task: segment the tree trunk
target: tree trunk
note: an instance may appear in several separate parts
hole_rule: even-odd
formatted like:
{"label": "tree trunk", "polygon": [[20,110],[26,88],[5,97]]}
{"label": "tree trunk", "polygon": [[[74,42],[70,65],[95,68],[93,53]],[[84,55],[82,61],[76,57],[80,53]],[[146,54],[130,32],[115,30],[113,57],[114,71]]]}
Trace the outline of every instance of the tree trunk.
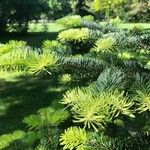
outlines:
{"label": "tree trunk", "polygon": [[76,5],[76,13],[80,15],[82,15],[82,10],[85,5],[85,0],[78,0],[77,4]]}
{"label": "tree trunk", "polygon": [[28,21],[24,21],[26,22],[23,22],[20,29],[22,29],[19,31],[23,34],[26,34],[28,31]]}
{"label": "tree trunk", "polygon": [[78,0],[78,1],[75,8],[76,8],[76,14],[81,15],[79,16],[93,15],[93,13],[92,13],[88,10],[89,8],[90,7],[86,5],[86,0]]}
{"label": "tree trunk", "polygon": [[0,33],[2,33],[6,32],[7,25],[8,24],[2,21],[4,20],[0,20]]}

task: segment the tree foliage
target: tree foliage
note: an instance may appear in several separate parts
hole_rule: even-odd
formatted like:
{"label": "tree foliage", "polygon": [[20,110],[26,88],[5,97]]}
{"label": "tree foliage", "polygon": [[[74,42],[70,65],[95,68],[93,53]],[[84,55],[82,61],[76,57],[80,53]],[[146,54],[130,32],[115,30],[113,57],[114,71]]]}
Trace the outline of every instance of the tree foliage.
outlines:
{"label": "tree foliage", "polygon": [[0,2],[1,13],[0,14],[2,19],[1,22],[2,22],[0,30],[2,31],[11,30],[15,30],[21,32],[27,32],[28,26],[29,21],[34,20],[35,20],[39,19],[41,14],[44,13],[46,13],[48,9],[48,5],[46,0],[34,0],[32,1],[28,0],[5,0]]}
{"label": "tree foliage", "polygon": [[[90,17],[69,16],[69,21],[65,18],[60,19],[56,22],[65,26],[64,30],[59,33],[56,41],[44,41],[41,49],[36,49],[26,46],[26,43],[13,41],[0,45],[0,60],[1,72],[6,72],[11,73],[17,70],[24,71],[28,76],[32,75],[43,77],[43,73],[53,76],[57,85],[63,87],[63,94],[59,101],[54,99],[55,106],[41,109],[36,113],[25,118],[23,122],[29,127],[25,137],[17,139],[15,141],[16,146],[26,145],[35,149],[70,149],[87,150],[92,148],[96,150],[100,148],[103,149],[116,149],[120,150],[129,149],[127,150],[140,149],[145,150],[149,149],[150,127],[150,121],[149,117],[150,109],[150,66],[149,68],[150,49],[148,41],[149,39],[149,31],[144,31],[137,27],[129,30],[119,29],[116,24],[109,22],[104,24],[100,24],[87,19]],[[80,24],[78,24],[77,18],[80,18]],[[56,107],[55,109],[51,107]]]}

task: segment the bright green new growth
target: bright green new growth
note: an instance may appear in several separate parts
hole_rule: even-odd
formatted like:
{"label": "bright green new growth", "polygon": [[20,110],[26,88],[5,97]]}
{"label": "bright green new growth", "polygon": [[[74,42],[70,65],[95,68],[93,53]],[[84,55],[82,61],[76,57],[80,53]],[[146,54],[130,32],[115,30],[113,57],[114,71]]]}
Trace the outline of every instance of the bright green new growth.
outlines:
{"label": "bright green new growth", "polygon": [[[132,88],[131,86],[131,91],[133,94],[133,99],[136,103],[138,107],[137,110],[140,113],[147,111],[150,111],[150,83],[149,78],[150,76],[146,76],[146,75],[141,76],[140,74],[136,74],[135,77],[135,83],[134,83]],[[136,88],[136,92],[135,90]]]}
{"label": "bright green new growth", "polygon": [[[58,125],[69,117],[69,112],[67,111],[65,111],[61,109],[55,110],[51,108],[42,108],[44,109],[40,109],[38,112],[42,117],[43,115],[43,120],[47,121],[47,125],[48,123],[52,126],[57,126]],[[45,120],[44,118],[45,116]]]}
{"label": "bright green new growth", "polygon": [[51,40],[47,40],[43,42],[42,48],[45,49],[52,49],[56,47],[58,44],[59,46],[59,42],[55,40],[49,41]]}
{"label": "bright green new growth", "polygon": [[85,16],[81,19],[88,21],[94,21],[94,17],[92,15],[88,15],[86,16]]}
{"label": "bright green new growth", "polygon": [[[57,67],[58,57],[54,54],[48,49],[44,49],[42,53],[40,55],[38,51],[34,51],[30,48],[25,47],[21,47],[24,43],[20,42],[19,45],[20,47],[15,48],[17,49],[10,49],[12,50],[4,54],[0,57],[0,70],[4,72],[5,71],[25,71],[23,70],[30,72],[28,73],[36,74],[34,73],[39,73],[43,72],[43,71],[48,73],[51,74],[51,72],[49,70],[53,69]],[[51,47],[49,48],[53,48],[53,50],[55,46],[56,48],[56,44],[58,43],[52,42],[51,43]],[[15,47],[14,43],[19,44],[15,42],[10,42],[12,47],[12,45]],[[7,44],[6,45],[7,47]]]}
{"label": "bright green new growth", "polygon": [[97,41],[96,40],[95,47],[91,50],[98,52],[111,52],[111,49],[115,46],[116,42],[116,39],[112,37],[108,37],[106,38],[102,38]]}
{"label": "bright green new growth", "polygon": [[44,147],[46,146],[40,145],[34,150],[46,150],[48,149]]}
{"label": "bright green new growth", "polygon": [[60,110],[54,110],[53,108],[49,107],[48,108],[44,108],[39,110],[37,115],[32,115],[28,117],[25,118],[23,122],[27,124],[30,128],[30,129],[34,129],[34,128],[38,129],[43,127],[46,126],[56,126],[58,125],[69,117],[69,115],[68,111]]}
{"label": "bright green new growth", "polygon": [[45,73],[51,74],[51,72],[49,70],[53,68],[56,68],[57,66],[58,59],[57,56],[54,55],[54,54],[47,50],[44,50],[42,54],[38,54],[38,52],[31,55],[30,54],[30,58],[29,56],[27,60],[28,71],[33,74],[37,74],[43,72],[47,72]]}
{"label": "bright green new growth", "polygon": [[148,61],[145,67],[146,68],[150,69],[150,61]]}
{"label": "bright green new growth", "polygon": [[71,107],[71,111],[75,119],[74,122],[83,123],[84,123],[84,128],[88,127],[89,128],[93,127],[97,132],[97,127],[104,127],[105,124],[113,119],[117,117],[121,114],[126,115],[130,117],[134,117],[134,115],[132,113],[131,107],[133,106],[133,102],[128,101],[123,95],[123,93],[120,93],[116,91],[114,92],[103,92],[100,94],[93,94],[93,92],[88,89],[80,89],[78,88],[71,91],[69,91],[64,95],[64,99],[60,102],[67,105]]}
{"label": "bright green new growth", "polygon": [[11,134],[5,134],[1,136],[0,137],[0,149],[3,149],[8,147],[13,141],[23,138],[25,136],[25,132],[21,131],[17,130],[19,131],[16,131]]}
{"label": "bright green new growth", "polygon": [[76,27],[78,27],[82,25],[82,20],[81,16],[77,15],[72,15],[74,16],[67,16],[57,20],[56,23],[63,25],[65,27],[71,28]]}
{"label": "bright green new growth", "polygon": [[58,36],[58,39],[63,42],[67,42],[72,41],[78,42],[83,41],[89,39],[90,33],[89,29],[87,28],[82,28],[80,29],[69,29],[65,31],[60,32]]}
{"label": "bright green new growth", "polygon": [[16,70],[25,70],[26,68],[26,60],[29,55],[29,51],[26,49],[16,49],[18,50],[14,50],[10,52],[3,54],[0,59],[0,68],[4,70],[10,71],[13,70],[13,71]]}
{"label": "bright green new growth", "polygon": [[59,42],[55,40],[49,41],[51,40],[46,40],[45,42],[44,40],[42,47],[43,49],[47,49],[55,51],[56,48],[61,47],[62,47],[62,44]]}
{"label": "bright green new growth", "polygon": [[80,128],[81,127],[71,127],[66,130],[65,131],[60,137],[60,144],[65,146],[63,148],[64,150],[68,149],[71,150],[75,149],[79,150],[83,150],[84,144],[87,141],[88,137],[87,139],[87,134],[85,130]]}
{"label": "bright green new growth", "polygon": [[138,102],[138,107],[139,105],[138,110],[140,113],[146,111],[150,111],[150,92],[148,93],[144,93],[140,91],[137,91],[137,97],[136,101]]}
{"label": "bright green new growth", "polygon": [[28,55],[28,51],[26,46],[26,42],[22,41],[14,41],[12,40],[5,44],[1,44],[0,47],[0,70],[3,71],[16,71],[25,70],[25,65],[26,67],[25,60],[26,59]]}
{"label": "bright green new growth", "polygon": [[125,51],[126,52],[122,52],[118,53],[118,58],[119,58],[123,60],[129,60],[134,58],[135,56],[134,57],[133,53]]}
{"label": "bright green new growth", "polygon": [[26,46],[26,42],[22,41],[12,41],[14,40],[10,41],[6,44],[1,44],[0,47],[0,56],[6,53],[12,52],[14,50],[24,48]]}
{"label": "bright green new growth", "polygon": [[69,74],[65,74],[59,77],[59,82],[64,84],[71,81],[71,76]]}
{"label": "bright green new growth", "polygon": [[110,19],[110,23],[112,23],[112,24],[117,26],[121,23],[121,19],[118,17],[117,17],[113,19]]}
{"label": "bright green new growth", "polygon": [[60,56],[61,57],[63,55],[68,54],[68,50],[66,45],[64,45],[60,42],[56,40],[47,40],[43,42],[42,48],[45,50],[49,51],[51,53],[57,55],[55,56]]}

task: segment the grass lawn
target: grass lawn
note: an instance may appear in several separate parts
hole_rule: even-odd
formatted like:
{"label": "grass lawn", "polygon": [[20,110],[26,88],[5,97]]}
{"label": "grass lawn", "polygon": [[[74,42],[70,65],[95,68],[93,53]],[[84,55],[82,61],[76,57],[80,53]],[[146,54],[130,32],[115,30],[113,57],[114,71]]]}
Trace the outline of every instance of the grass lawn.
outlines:
{"label": "grass lawn", "polygon": [[57,102],[62,98],[62,94],[66,88],[65,87],[59,88],[62,86],[57,82],[57,78],[55,75],[52,79],[51,75],[50,77],[41,78],[24,76],[18,77],[17,78],[17,73],[15,74],[9,74],[4,75],[0,74],[0,135],[7,133],[9,133],[17,129],[24,129],[25,125],[22,122],[23,118],[34,113],[41,108],[50,106],[51,105],[56,105]]}
{"label": "grass lawn", "polygon": [[134,27],[135,26],[140,26],[144,29],[150,29],[150,23],[122,23],[118,26],[121,28],[126,29],[130,29]]}
{"label": "grass lawn", "polygon": [[[25,35],[18,34],[16,33],[12,33],[8,34],[0,35],[0,42],[5,43],[9,41],[10,40],[20,40],[27,41],[28,45],[35,47],[41,47],[43,41],[48,39],[49,40],[56,39],[58,32],[59,31],[63,29],[63,27],[55,24],[56,23],[49,23],[45,24],[39,23],[31,23],[29,26],[29,33]],[[150,29],[150,23],[123,23],[119,25],[120,28],[129,29],[135,26],[135,25],[139,25],[144,29]]]}
{"label": "grass lawn", "polygon": [[[62,28],[63,30],[63,26],[61,26],[57,24],[57,25],[54,23],[49,23],[41,25],[43,24],[41,23],[35,23],[37,24],[31,23],[29,27],[29,32],[40,32],[38,31],[42,32],[46,31],[47,32],[57,32],[61,30]],[[128,29],[130,29],[134,27],[135,26],[140,26],[144,29],[150,29],[150,23],[120,23],[119,26],[119,28]],[[107,22],[102,22],[102,24],[106,23]]]}
{"label": "grass lawn", "polygon": [[30,23],[29,26],[29,30],[27,31],[32,32],[57,32],[63,29],[63,26],[57,24],[57,25],[54,23],[44,23],[46,24],[38,23]]}
{"label": "grass lawn", "polygon": [[19,40],[26,41],[29,46],[36,47],[41,47],[43,41],[46,40],[51,40],[56,39],[58,33],[56,32],[46,32],[48,33],[40,32],[30,32],[30,33],[23,35],[15,33],[6,34],[2,35],[0,35],[0,41],[1,43],[5,43],[9,41],[10,40]]}
{"label": "grass lawn", "polygon": [[5,43],[9,41],[10,40],[20,40],[27,41],[27,44],[30,46],[37,47],[41,47],[43,41],[46,40],[51,40],[56,39],[58,32],[58,31],[62,30],[62,26],[55,25],[54,23],[49,23],[46,27],[40,23],[35,24],[31,23],[29,26],[29,32],[28,34],[24,34],[24,35],[16,33],[12,33],[0,35],[0,41],[1,43]]}

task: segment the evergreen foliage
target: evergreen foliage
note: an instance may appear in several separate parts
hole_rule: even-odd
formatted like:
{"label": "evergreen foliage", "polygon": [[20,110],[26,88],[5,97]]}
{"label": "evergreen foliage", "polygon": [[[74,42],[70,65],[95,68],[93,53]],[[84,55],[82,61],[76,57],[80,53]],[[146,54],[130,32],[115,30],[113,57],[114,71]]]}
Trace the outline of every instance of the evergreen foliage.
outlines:
{"label": "evergreen foliage", "polygon": [[84,149],[83,147],[85,142],[87,141],[87,135],[84,129],[83,129],[76,127],[71,127],[66,130],[65,131],[60,137],[60,141],[61,143],[59,144],[64,145],[65,145],[63,148],[64,150],[67,149],[73,150],[74,148],[78,150],[80,150]]}
{"label": "evergreen foliage", "polygon": [[81,42],[79,41],[83,41],[89,39],[89,33],[90,35],[89,30],[88,28],[82,28],[80,29],[71,29],[64,31],[63,31],[58,35],[58,39],[63,42],[66,41],[64,42],[72,41],[76,41],[74,42],[78,41]]}
{"label": "evergreen foliage", "polygon": [[93,94],[93,92],[89,90],[81,89],[74,89],[73,91],[67,92],[63,99],[61,103],[71,106],[71,111],[75,119],[74,122],[77,122],[84,123],[84,128],[86,127],[90,128],[92,127],[97,131],[98,131],[96,127],[97,126],[104,127],[106,123],[119,116],[119,114],[123,114],[128,116],[130,117],[134,117],[131,110],[129,109],[133,106],[133,102],[129,102],[125,97],[124,99],[123,93],[119,93],[118,91],[110,92],[103,92],[100,94]]}
{"label": "evergreen foliage", "polygon": [[51,126],[56,126],[62,122],[66,119],[68,118],[69,114],[67,111],[59,110],[56,111],[52,108],[42,108],[44,109],[40,109],[38,112],[38,115],[32,115],[28,117],[25,118],[23,122],[27,124],[30,128],[31,126],[31,130],[33,128],[42,128],[42,127],[50,125]]}
{"label": "evergreen foliage", "polygon": [[32,56],[32,54],[28,57],[27,62],[28,71],[34,74],[44,72],[42,71],[49,73],[47,74],[51,74],[51,73],[48,68],[52,68],[57,67],[58,58],[52,53],[46,50],[44,50],[42,54],[34,53]]}
{"label": "evergreen foliage", "polygon": [[23,138],[25,135],[26,134],[22,131],[18,131],[20,130],[16,131],[11,134],[7,134],[0,136],[0,149],[2,149],[7,148],[10,144],[16,140]]}
{"label": "evergreen foliage", "polygon": [[[38,75],[44,72],[56,76],[54,80],[58,80],[58,85],[69,88],[64,90],[63,98],[59,101],[60,103],[56,109],[50,107],[41,109],[35,114],[25,118],[23,122],[29,127],[29,131],[27,132],[25,137],[18,138],[13,140],[19,145],[26,145],[32,149],[42,150],[55,149],[75,149],[79,150],[98,149],[124,150],[125,149],[131,150],[135,149],[144,150],[149,150],[150,121],[149,117],[150,107],[150,59],[150,55],[149,34],[138,28],[127,30],[119,29],[116,24],[108,23],[103,25],[92,21],[89,19],[78,16],[70,16],[57,21],[65,26],[64,30],[59,33],[56,41],[44,41],[42,49],[38,50],[27,46],[25,42],[11,42],[4,45],[0,44],[0,63],[1,71],[12,72],[16,70],[20,70],[33,75]],[[9,134],[8,142],[4,146],[10,145],[12,140],[9,139],[11,134]],[[6,138],[2,136],[2,141]]]}

